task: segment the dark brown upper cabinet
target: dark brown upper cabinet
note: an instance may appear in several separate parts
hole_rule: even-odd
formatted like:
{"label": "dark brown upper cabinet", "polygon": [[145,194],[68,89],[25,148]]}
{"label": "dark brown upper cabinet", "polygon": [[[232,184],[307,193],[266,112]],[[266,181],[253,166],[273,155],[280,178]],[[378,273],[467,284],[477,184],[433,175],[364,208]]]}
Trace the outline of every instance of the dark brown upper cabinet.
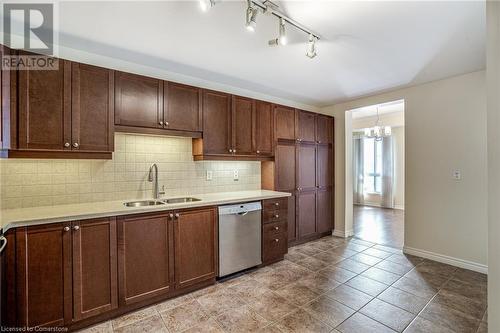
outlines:
{"label": "dark brown upper cabinet", "polygon": [[316,122],[316,115],[313,113],[300,110],[297,110],[296,114],[297,120],[296,122],[297,126],[296,134],[297,132],[297,140],[301,142],[315,142],[316,140],[315,132]]}
{"label": "dark brown upper cabinet", "polygon": [[[10,134],[11,141],[3,155],[10,157],[57,158],[98,158],[111,159],[111,153],[114,149],[114,79],[112,70],[81,64],[59,59],[54,59],[58,64],[58,70],[24,70],[18,71],[18,80],[11,83],[11,94],[11,98],[18,98],[17,112],[10,112],[10,131],[15,130],[18,123],[17,131]],[[15,107],[15,103],[11,103],[11,107]],[[14,85],[18,89],[12,89]]]}
{"label": "dark brown upper cabinet", "polygon": [[22,70],[18,72],[18,96],[19,100],[18,119],[19,130],[18,135],[18,148],[24,150],[37,150],[60,151],[72,149],[71,126],[71,62],[63,60],[56,60],[58,64],[58,70]]}
{"label": "dark brown upper cabinet", "polygon": [[196,87],[170,82],[164,82],[164,111],[163,124],[165,129],[189,132],[201,132],[202,128],[202,98],[201,89]]}
{"label": "dark brown upper cabinet", "polygon": [[152,128],[163,128],[163,81],[153,78],[122,72],[115,72],[115,124],[121,126]]}
{"label": "dark brown upper cabinet", "polygon": [[284,139],[285,140],[295,140],[296,136],[295,131],[296,128],[295,109],[278,105],[274,105],[274,115],[275,131],[274,136],[276,140]]}
{"label": "dark brown upper cabinet", "polygon": [[334,120],[332,117],[320,115],[316,115],[316,140],[318,144],[333,144],[333,132]]}
{"label": "dark brown upper cabinet", "polygon": [[316,180],[316,144],[306,144],[302,143],[297,145],[297,189],[300,193],[300,191],[314,190],[316,187],[317,178]]}
{"label": "dark brown upper cabinet", "polygon": [[255,151],[257,155],[262,156],[272,156],[274,152],[274,146],[273,133],[274,127],[273,106],[271,103],[259,101],[255,101]]}
{"label": "dark brown upper cabinet", "polygon": [[237,96],[232,96],[232,116],[231,114],[232,122],[232,153],[236,155],[251,155],[253,152],[254,130],[253,126],[255,123],[255,102],[253,99]]}
{"label": "dark brown upper cabinet", "polygon": [[113,71],[88,65],[76,63],[72,63],[72,106],[71,119],[72,127],[71,134],[72,140],[71,145],[73,150],[105,152],[112,152],[114,149],[114,78]]}

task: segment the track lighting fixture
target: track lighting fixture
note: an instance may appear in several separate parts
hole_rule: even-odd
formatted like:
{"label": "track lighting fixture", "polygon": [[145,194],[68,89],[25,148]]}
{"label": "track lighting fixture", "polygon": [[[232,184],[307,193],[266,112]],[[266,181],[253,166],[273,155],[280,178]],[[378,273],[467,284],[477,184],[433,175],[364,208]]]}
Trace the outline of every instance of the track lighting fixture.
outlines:
{"label": "track lighting fixture", "polygon": [[246,19],[246,28],[250,31],[254,31],[256,27],[256,20],[258,13],[258,8],[254,7],[251,0],[247,0],[248,6],[247,4]]}
{"label": "track lighting fixture", "polygon": [[278,38],[270,40],[268,43],[270,46],[285,45],[287,44],[287,40],[285,24],[285,20],[284,18],[280,18],[279,25],[279,33]]}
{"label": "track lighting fixture", "polygon": [[316,57],[317,54],[315,45],[316,39],[311,33],[309,36],[308,45],[307,49],[306,56],[312,59],[312,58]]}
{"label": "track lighting fixture", "polygon": [[202,11],[206,12],[207,11],[215,5],[215,0],[199,0],[200,7]]}

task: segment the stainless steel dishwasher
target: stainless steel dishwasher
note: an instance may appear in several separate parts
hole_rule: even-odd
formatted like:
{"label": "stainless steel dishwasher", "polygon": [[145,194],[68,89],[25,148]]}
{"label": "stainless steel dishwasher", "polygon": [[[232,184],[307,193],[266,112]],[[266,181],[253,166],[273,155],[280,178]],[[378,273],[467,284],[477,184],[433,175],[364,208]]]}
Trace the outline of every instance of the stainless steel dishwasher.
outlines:
{"label": "stainless steel dishwasher", "polygon": [[219,278],[248,268],[250,268],[261,264],[261,215],[262,207],[261,202],[254,202],[242,204],[223,206],[218,207],[219,213],[218,231],[219,233]]}

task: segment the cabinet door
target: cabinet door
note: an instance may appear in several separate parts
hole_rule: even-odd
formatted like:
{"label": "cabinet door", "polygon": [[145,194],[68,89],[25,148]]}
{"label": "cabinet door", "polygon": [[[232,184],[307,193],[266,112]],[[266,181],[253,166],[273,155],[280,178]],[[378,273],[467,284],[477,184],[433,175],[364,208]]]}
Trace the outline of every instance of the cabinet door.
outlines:
{"label": "cabinet door", "polygon": [[276,105],[274,109],[275,131],[275,137],[277,140],[282,139],[295,140],[296,136],[295,135],[295,110],[292,108]]}
{"label": "cabinet door", "polygon": [[316,139],[317,143],[324,144],[329,144],[333,143],[333,134],[334,128],[333,130],[334,121],[333,117],[325,116],[321,115],[317,115],[316,120]]}
{"label": "cabinet door", "polygon": [[316,144],[302,144],[297,145],[297,186],[300,191],[305,190],[314,190],[316,187]]}
{"label": "cabinet door", "polygon": [[316,190],[310,191],[304,191],[297,194],[297,213],[298,235],[299,239],[303,239],[312,236],[317,233],[316,222]]}
{"label": "cabinet door", "polygon": [[318,233],[322,233],[330,231],[333,229],[333,224],[332,211],[333,213],[332,204],[333,206],[332,199],[332,190],[318,190],[316,194],[316,209],[317,229]]}
{"label": "cabinet door", "polygon": [[[57,150],[70,149],[71,133],[71,65],[69,61],[57,60],[58,64],[58,70],[22,70],[18,71],[19,79],[18,85],[19,107],[18,115],[19,117],[19,129],[18,140],[20,149],[51,150]],[[68,147],[65,147],[66,142]]]}
{"label": "cabinet door", "polygon": [[317,148],[316,172],[317,178],[317,188],[327,188],[332,186],[333,182],[333,150],[331,146],[327,145],[318,145]]}
{"label": "cabinet door", "polygon": [[255,124],[255,150],[257,155],[262,156],[272,156],[273,152],[274,144],[273,137],[274,119],[272,109],[272,104],[270,103],[260,101],[256,101]]}
{"label": "cabinet door", "polygon": [[316,140],[315,136],[316,116],[314,113],[298,110],[297,111],[297,137],[300,141],[305,142],[315,142]]}
{"label": "cabinet door", "polygon": [[119,305],[127,305],[149,299],[153,297],[167,294],[172,290],[173,272],[173,249],[172,228],[168,213],[142,215],[119,218],[117,222],[118,254]]}
{"label": "cabinet door", "polygon": [[217,265],[216,246],[217,233],[216,222],[216,208],[203,209],[178,212],[174,221],[175,249],[175,285],[178,289],[190,286],[194,284],[215,278]]}
{"label": "cabinet door", "polygon": [[163,81],[157,79],[121,72],[115,72],[115,125],[151,128],[163,128]]}
{"label": "cabinet door", "polygon": [[232,149],[231,144],[232,139],[231,132],[231,127],[232,123],[231,116],[231,96],[227,94],[211,91],[203,90],[203,148],[205,154],[231,154],[230,149]]}
{"label": "cabinet door", "polygon": [[294,193],[296,189],[296,157],[295,153],[296,149],[294,143],[289,144],[285,143],[278,143],[276,147],[275,159],[276,177],[276,191],[285,191]]}
{"label": "cabinet door", "polygon": [[164,120],[165,128],[173,130],[188,131],[194,132],[201,131],[201,89],[196,87],[189,86],[171,82],[164,82]]}
{"label": "cabinet door", "polygon": [[113,71],[106,69],[78,63],[72,63],[72,150],[88,151],[111,152],[114,150],[114,80]]}
{"label": "cabinet door", "polygon": [[72,226],[73,230],[72,234],[73,256],[73,314],[75,320],[80,320],[106,312],[117,308],[117,249],[116,226],[115,218],[105,218],[86,221],[74,222]]}
{"label": "cabinet door", "polygon": [[69,224],[53,224],[26,228],[17,228],[16,233],[17,292],[18,320],[18,326],[25,327],[45,326],[47,327],[62,326],[70,323],[72,310],[71,247],[71,234]]}
{"label": "cabinet door", "polygon": [[298,238],[297,230],[296,215],[296,197],[295,192],[292,192],[292,196],[288,197],[287,221],[288,223],[287,230],[288,228],[288,242],[290,243],[296,241]]}
{"label": "cabinet door", "polygon": [[253,131],[255,103],[252,99],[236,96],[232,96],[232,118],[233,152],[237,155],[251,155],[253,152]]}

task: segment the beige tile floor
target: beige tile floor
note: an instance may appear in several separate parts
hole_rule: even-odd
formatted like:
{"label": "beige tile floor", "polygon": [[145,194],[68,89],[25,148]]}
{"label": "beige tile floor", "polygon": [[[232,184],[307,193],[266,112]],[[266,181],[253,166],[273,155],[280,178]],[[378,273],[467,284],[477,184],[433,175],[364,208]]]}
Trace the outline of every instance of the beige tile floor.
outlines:
{"label": "beige tile floor", "polygon": [[89,328],[85,332],[297,332],[369,333],[386,332],[436,333],[487,332],[486,297],[487,276],[412,256],[406,256],[399,250],[357,239],[346,240],[333,237],[326,237],[317,241],[290,248],[285,261],[247,273],[235,278],[183,296],[135,312],[105,323]]}

